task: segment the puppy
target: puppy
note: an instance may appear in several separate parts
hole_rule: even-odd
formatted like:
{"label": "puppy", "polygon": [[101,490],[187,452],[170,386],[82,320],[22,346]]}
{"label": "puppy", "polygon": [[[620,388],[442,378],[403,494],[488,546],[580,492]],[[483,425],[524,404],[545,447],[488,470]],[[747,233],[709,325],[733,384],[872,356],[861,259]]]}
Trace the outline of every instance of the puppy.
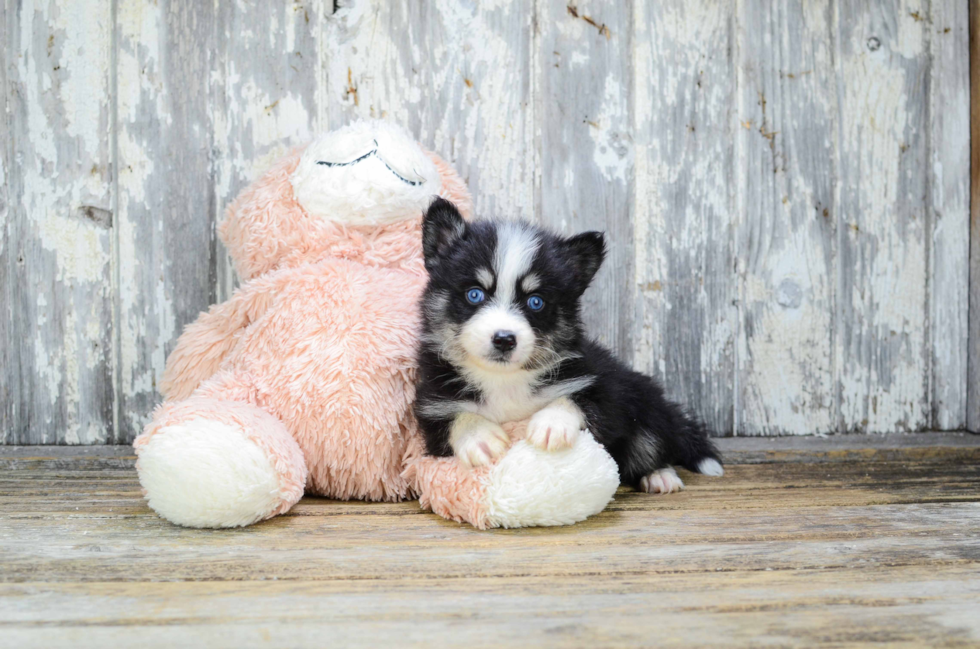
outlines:
{"label": "puppy", "polygon": [[618,463],[621,481],[645,492],[668,493],[684,488],[672,465],[715,477],[723,474],[721,459],[702,425],[669,400],[654,379],[633,371],[584,334],[580,318],[580,299],[605,258],[604,235],[591,231],[565,239],[523,222],[483,221],[466,223],[452,203],[438,197],[424,215],[423,250],[429,280],[422,302],[423,333],[419,359],[419,380],[415,410],[430,455],[455,456],[470,468],[488,464],[507,451],[508,439],[500,424],[530,417],[526,440],[544,450],[555,451],[569,447],[587,429]]}

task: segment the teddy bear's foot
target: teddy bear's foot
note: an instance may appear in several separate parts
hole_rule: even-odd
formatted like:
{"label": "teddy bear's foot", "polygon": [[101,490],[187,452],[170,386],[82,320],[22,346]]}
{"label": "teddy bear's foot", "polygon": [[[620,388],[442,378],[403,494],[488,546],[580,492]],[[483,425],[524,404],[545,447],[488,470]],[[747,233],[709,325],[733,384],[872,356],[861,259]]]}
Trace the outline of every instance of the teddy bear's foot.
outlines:
{"label": "teddy bear's foot", "polygon": [[186,401],[163,406],[155,415],[154,420],[134,444],[138,455],[137,470],[150,507],[165,519],[182,526],[214,528],[244,526],[286,511],[302,496],[307,474],[305,463],[298,445],[279,420],[252,404],[204,398],[193,398]]}
{"label": "teddy bear's foot", "polygon": [[620,482],[616,463],[590,433],[585,433],[578,436],[571,448],[559,451],[542,450],[523,440],[516,442],[504,457],[490,469],[483,481],[489,526],[511,528],[518,527],[566,525],[578,522],[603,510],[612,498]]}
{"label": "teddy bear's foot", "polygon": [[559,451],[540,450],[524,440],[517,441],[496,464],[470,471],[454,458],[422,457],[408,467],[406,474],[418,493],[422,506],[448,519],[469,523],[478,528],[552,526],[573,524],[602,511],[612,498],[619,484],[618,469],[615,462],[591,434],[583,433],[577,437],[572,447]]}

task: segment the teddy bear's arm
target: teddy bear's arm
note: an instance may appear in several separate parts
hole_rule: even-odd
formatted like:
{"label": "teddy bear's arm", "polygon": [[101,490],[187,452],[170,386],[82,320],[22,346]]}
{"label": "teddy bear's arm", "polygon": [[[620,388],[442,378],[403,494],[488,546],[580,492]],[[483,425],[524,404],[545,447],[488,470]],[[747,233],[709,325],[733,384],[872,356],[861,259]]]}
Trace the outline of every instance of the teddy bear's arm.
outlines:
{"label": "teddy bear's arm", "polygon": [[233,348],[239,337],[239,333],[260,316],[271,304],[274,293],[264,282],[251,282],[237,290],[227,302],[214,305],[206,313],[202,312],[196,321],[186,326],[168,358],[160,387],[161,394],[169,401],[185,399],[204,381],[217,372],[226,356]]}

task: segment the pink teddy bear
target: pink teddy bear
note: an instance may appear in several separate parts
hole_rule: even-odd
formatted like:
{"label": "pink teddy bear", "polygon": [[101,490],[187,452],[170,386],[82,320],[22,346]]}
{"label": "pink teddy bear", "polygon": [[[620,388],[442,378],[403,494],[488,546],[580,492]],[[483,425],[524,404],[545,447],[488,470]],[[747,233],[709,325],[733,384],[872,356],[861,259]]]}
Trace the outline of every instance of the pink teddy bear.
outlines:
{"label": "pink teddy bear", "polygon": [[588,434],[571,449],[558,452],[541,451],[522,441],[524,423],[506,425],[515,443],[497,464],[470,472],[453,458],[427,458],[412,412],[419,321],[418,300],[426,280],[421,247],[421,214],[435,194],[453,201],[467,217],[472,209],[470,195],[457,173],[436,155],[425,152],[405,131],[383,122],[359,122],[325,135],[284,157],[230,206],[218,232],[233,258],[242,285],[228,301],[214,306],[186,328],[168,360],[161,387],[166,399],[135,443],[138,473],[150,507],[175,524],[193,527],[241,527],[288,511],[305,492],[330,498],[396,501],[418,497],[422,505],[447,518],[482,527],[570,524],[602,510],[611,498],[619,482],[615,462]]}

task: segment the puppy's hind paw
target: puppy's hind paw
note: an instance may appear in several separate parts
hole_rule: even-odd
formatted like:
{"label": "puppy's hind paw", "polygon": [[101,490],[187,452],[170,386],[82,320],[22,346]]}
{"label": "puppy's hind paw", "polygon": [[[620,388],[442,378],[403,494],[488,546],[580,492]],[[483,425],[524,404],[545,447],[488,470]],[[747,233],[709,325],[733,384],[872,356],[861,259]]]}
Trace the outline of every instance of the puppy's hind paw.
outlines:
{"label": "puppy's hind paw", "polygon": [[684,484],[673,468],[668,467],[653,472],[643,477],[640,481],[639,490],[648,493],[658,493],[663,494],[677,492],[684,489]]}

